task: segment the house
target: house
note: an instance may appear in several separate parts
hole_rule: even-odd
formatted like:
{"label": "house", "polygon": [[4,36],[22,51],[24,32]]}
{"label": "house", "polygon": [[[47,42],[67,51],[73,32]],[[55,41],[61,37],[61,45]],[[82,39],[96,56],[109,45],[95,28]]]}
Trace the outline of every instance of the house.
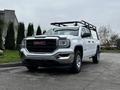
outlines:
{"label": "house", "polygon": [[4,9],[6,10],[0,10],[0,20],[4,23],[3,26],[2,30],[3,32],[3,42],[4,44],[6,33],[7,35],[7,31],[9,23],[13,22],[12,23],[14,24],[15,38],[17,37],[18,23],[17,16],[16,18],[15,11],[13,10],[8,10]]}

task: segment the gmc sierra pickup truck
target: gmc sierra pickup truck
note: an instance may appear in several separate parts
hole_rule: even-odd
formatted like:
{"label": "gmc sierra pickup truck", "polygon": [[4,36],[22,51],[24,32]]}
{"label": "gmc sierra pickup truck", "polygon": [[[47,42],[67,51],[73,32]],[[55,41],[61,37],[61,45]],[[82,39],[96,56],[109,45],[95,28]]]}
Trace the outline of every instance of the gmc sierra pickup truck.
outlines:
{"label": "gmc sierra pickup truck", "polygon": [[99,38],[96,27],[93,25],[85,21],[81,20],[81,21],[60,22],[55,22],[50,24],[54,26],[54,27],[46,32],[44,35],[36,35],[32,37],[28,37],[23,40],[21,46],[21,51],[20,49],[22,61],[24,65],[25,66],[30,70],[34,70],[38,68],[39,66],[43,67],[56,66],[70,66],[69,68],[72,72],[77,73],[81,71],[81,69],[82,63],[85,58],[92,58],[93,63],[97,64],[99,62],[100,56],[100,43]]}

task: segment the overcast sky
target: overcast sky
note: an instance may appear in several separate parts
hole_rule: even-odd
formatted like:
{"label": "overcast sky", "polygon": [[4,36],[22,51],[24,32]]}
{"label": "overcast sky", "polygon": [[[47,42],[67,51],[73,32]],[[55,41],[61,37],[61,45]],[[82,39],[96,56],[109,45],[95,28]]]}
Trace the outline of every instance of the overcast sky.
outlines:
{"label": "overcast sky", "polygon": [[116,32],[120,33],[120,0],[0,0],[0,9],[11,9],[15,10],[18,21],[21,21],[25,23],[26,25],[30,22],[34,23],[35,26],[40,25],[42,29],[47,29],[50,27],[49,23],[56,21],[65,21],[76,20],[80,20],[82,19],[87,21],[95,25],[99,28],[99,26],[104,25],[110,25],[113,31]]}

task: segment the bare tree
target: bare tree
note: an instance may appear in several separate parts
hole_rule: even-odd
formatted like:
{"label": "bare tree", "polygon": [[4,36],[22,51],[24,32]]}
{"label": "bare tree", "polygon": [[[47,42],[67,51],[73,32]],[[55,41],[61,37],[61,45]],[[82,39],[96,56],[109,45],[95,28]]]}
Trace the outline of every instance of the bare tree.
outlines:
{"label": "bare tree", "polygon": [[116,44],[118,49],[120,49],[120,38],[117,39],[117,44]]}
{"label": "bare tree", "polygon": [[111,30],[110,26],[101,26],[99,29],[98,33],[99,33],[100,40],[102,45],[106,47],[110,47],[110,40]]}
{"label": "bare tree", "polygon": [[119,37],[119,35],[114,33],[113,32],[110,38],[110,42],[111,46],[117,46],[117,41]]}

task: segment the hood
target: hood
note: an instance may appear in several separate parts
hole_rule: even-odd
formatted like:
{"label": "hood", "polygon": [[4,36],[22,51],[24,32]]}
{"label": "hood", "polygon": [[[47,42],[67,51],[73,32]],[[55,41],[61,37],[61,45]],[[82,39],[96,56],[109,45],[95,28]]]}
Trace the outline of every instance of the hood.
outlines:
{"label": "hood", "polygon": [[71,39],[77,36],[69,35],[59,35],[60,38],[64,38]]}
{"label": "hood", "polygon": [[34,37],[28,37],[25,39],[65,39],[63,38],[67,39],[71,39],[77,36],[69,35],[56,35],[52,36],[44,35],[37,35]]}

